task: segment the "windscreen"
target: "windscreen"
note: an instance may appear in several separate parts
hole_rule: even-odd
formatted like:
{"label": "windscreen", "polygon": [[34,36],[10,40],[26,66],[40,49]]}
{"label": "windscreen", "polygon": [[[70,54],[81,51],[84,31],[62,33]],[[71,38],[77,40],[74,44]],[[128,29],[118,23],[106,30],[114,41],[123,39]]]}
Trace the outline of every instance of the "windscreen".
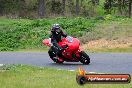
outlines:
{"label": "windscreen", "polygon": [[73,42],[73,37],[69,36],[66,37],[68,38],[66,38],[68,42]]}

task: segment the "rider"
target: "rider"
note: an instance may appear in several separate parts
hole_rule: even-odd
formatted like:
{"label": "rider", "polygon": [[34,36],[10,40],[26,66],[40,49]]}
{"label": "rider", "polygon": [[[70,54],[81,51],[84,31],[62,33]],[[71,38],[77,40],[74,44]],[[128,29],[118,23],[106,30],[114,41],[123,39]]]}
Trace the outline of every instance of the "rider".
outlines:
{"label": "rider", "polygon": [[[58,56],[62,56],[61,53],[61,52],[65,49],[58,45],[58,42],[60,42],[62,37],[67,37],[67,33],[66,35],[61,29],[60,25],[58,24],[53,24],[50,35],[51,44],[51,48],[48,53],[50,53],[50,50],[52,50],[56,52]],[[56,59],[56,58],[55,57],[55,59]]]}

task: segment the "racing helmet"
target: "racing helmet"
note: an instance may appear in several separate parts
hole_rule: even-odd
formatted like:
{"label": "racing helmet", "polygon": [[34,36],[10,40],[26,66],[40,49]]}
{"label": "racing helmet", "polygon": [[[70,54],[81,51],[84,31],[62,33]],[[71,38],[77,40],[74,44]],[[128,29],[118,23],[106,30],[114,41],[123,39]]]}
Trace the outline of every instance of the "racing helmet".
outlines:
{"label": "racing helmet", "polygon": [[61,28],[60,30],[60,25],[58,24],[53,24],[52,29],[52,31],[60,32]]}

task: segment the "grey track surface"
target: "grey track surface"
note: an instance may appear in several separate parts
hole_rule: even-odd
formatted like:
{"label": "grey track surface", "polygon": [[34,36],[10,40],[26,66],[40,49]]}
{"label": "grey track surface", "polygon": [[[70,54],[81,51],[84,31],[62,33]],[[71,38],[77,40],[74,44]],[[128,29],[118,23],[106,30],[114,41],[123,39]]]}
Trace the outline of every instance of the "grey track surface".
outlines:
{"label": "grey track surface", "polygon": [[88,65],[83,65],[79,62],[64,62],[64,64],[59,64],[53,63],[53,61],[49,58],[48,54],[44,52],[45,53],[41,52],[0,52],[0,64],[26,64],[30,65],[39,66],[44,67],[42,66],[53,67],[59,69],[76,70],[81,66],[85,69],[86,69],[87,72],[91,72],[106,73],[127,73],[132,74],[132,54],[115,53],[86,53],[90,56],[91,60],[91,63]]}

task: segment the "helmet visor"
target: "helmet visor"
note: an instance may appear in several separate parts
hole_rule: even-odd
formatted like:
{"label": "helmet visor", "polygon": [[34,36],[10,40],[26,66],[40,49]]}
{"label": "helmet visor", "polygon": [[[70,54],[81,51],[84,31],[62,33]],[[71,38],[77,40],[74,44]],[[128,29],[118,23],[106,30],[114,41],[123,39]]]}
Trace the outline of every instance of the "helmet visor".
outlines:
{"label": "helmet visor", "polygon": [[56,32],[60,32],[60,29],[56,29]]}
{"label": "helmet visor", "polygon": [[60,30],[60,28],[56,28],[58,27],[54,28],[54,30]]}

